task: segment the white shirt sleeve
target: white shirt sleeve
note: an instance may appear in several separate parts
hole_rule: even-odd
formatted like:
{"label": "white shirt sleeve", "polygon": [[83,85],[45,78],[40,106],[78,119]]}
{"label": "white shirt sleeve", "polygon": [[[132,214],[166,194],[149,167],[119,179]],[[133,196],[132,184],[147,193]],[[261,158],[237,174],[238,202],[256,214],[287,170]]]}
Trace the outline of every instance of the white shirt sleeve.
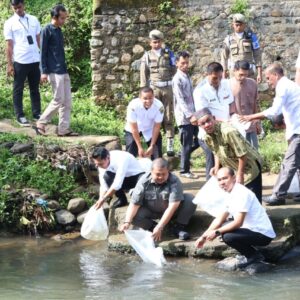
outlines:
{"label": "white shirt sleeve", "polygon": [[263,111],[264,116],[268,118],[278,115],[282,113],[282,108],[286,98],[286,91],[284,86],[281,85],[276,88],[276,96],[273,101],[273,103],[271,107]]}
{"label": "white shirt sleeve", "polygon": [[137,114],[132,103],[131,102],[128,106],[127,111],[127,121],[131,123],[137,123]]}
{"label": "white shirt sleeve", "polygon": [[41,27],[39,22],[37,18],[35,18],[36,20],[36,25],[37,23],[36,30],[36,35],[39,35],[41,32]]}
{"label": "white shirt sleeve", "polygon": [[4,28],[3,32],[5,40],[13,40],[13,36],[12,31],[11,24],[10,20],[7,20],[4,24]]}
{"label": "white shirt sleeve", "polygon": [[233,101],[234,103],[234,97],[230,86],[230,82],[229,79],[223,79],[221,80],[225,83],[224,84],[229,96],[227,99],[224,99],[228,105],[232,103]]}
{"label": "white shirt sleeve", "polygon": [[99,174],[100,190],[100,194],[105,193],[108,189],[108,187],[103,177],[106,170],[99,168],[98,167]]}
{"label": "white shirt sleeve", "polygon": [[160,106],[156,114],[155,119],[154,118],[155,123],[162,123],[164,115],[164,108],[162,104],[161,108]]}
{"label": "white shirt sleeve", "polygon": [[197,111],[204,108],[209,106],[209,104],[207,100],[204,96],[203,93],[203,89],[197,88],[196,87],[193,94],[195,109]]}
{"label": "white shirt sleeve", "polygon": [[122,186],[126,175],[127,169],[129,167],[129,163],[128,159],[120,159],[118,162],[117,172],[116,173],[115,178],[111,186],[111,188],[115,190],[119,190]]}
{"label": "white shirt sleeve", "polygon": [[300,49],[299,52],[298,57],[296,63],[296,68],[300,68]]}

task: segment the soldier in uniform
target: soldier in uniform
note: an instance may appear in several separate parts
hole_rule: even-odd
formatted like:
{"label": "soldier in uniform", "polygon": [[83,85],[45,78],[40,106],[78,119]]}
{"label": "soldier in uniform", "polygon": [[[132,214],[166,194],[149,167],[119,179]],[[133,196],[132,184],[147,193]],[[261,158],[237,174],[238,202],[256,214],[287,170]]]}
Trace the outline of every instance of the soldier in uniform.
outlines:
{"label": "soldier in uniform", "polygon": [[162,102],[165,108],[165,111],[163,123],[167,139],[167,152],[168,156],[174,156],[174,127],[173,122],[174,116],[172,85],[172,78],[176,70],[174,53],[167,48],[162,47],[163,34],[157,30],[152,30],[149,35],[151,50],[146,52],[143,56],[141,61],[140,78],[140,87],[150,86],[154,91],[154,96]]}
{"label": "soldier in uniform", "polygon": [[221,63],[224,69],[224,77],[233,77],[233,70],[235,62],[239,60],[243,60],[249,63],[251,68],[248,76],[254,78],[257,70],[257,77],[256,79],[259,84],[262,80],[262,63],[261,58],[262,54],[259,42],[257,35],[250,30],[246,29],[246,19],[244,15],[240,14],[235,14],[233,17],[233,22],[232,24],[234,32],[226,37],[223,43],[223,49],[221,53]]}

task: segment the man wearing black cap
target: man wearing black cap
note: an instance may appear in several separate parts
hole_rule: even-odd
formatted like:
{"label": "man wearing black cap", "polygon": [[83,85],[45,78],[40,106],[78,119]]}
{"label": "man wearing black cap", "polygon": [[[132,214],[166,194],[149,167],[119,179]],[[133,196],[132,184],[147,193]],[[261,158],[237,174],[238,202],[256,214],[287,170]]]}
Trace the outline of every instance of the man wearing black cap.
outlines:
{"label": "man wearing black cap", "polygon": [[204,141],[214,154],[215,161],[215,165],[211,170],[211,175],[217,176],[216,175],[221,166],[224,167],[229,167],[236,171],[236,181],[241,184],[246,184],[244,185],[253,191],[260,202],[262,201],[262,180],[261,169],[262,159],[256,149],[252,147],[236,129],[227,122],[222,122],[218,123],[208,108],[203,108],[195,113],[191,119],[191,124],[196,124],[205,130],[206,134],[204,137]]}
{"label": "man wearing black cap", "polygon": [[167,48],[162,48],[163,33],[157,30],[152,30],[149,35],[151,50],[146,52],[141,59],[140,78],[140,88],[147,86],[150,87],[154,90],[154,96],[163,103],[165,110],[163,124],[167,139],[167,152],[168,156],[174,156],[174,123],[173,125],[174,117],[173,99],[172,86],[172,78],[176,70],[174,53]]}

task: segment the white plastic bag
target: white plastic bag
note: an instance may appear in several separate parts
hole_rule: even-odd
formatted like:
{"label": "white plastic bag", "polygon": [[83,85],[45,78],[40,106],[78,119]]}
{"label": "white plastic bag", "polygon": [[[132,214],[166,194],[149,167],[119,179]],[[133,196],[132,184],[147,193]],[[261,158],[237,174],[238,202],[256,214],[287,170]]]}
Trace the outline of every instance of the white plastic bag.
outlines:
{"label": "white plastic bag", "polygon": [[81,227],[81,236],[89,240],[105,240],[107,237],[109,233],[107,222],[105,217],[104,212],[102,207],[97,210],[96,210],[94,206],[92,206],[85,217],[84,221]]}
{"label": "white plastic bag", "polygon": [[205,183],[205,184],[200,190],[195,197],[193,201],[194,204],[198,205],[205,211],[209,214],[215,217],[219,215],[225,210],[225,200],[226,196],[225,191],[222,190],[219,186],[217,179],[213,176]]}
{"label": "white plastic bag", "polygon": [[230,119],[230,121],[231,125],[237,129],[243,137],[246,137],[246,131],[250,128],[251,124],[251,122],[240,122],[237,114],[233,114]]}
{"label": "white plastic bag", "polygon": [[300,192],[300,184],[299,180],[298,173],[296,172],[293,178],[289,188],[288,191],[288,193],[293,194],[299,194]]}
{"label": "white plastic bag", "polygon": [[164,257],[162,248],[160,247],[155,248],[155,245],[152,237],[152,233],[141,229],[142,230],[126,230],[125,233],[127,239],[129,243],[134,249],[142,259],[145,262],[154,264],[160,267],[162,267],[162,265],[166,263],[166,261]]}

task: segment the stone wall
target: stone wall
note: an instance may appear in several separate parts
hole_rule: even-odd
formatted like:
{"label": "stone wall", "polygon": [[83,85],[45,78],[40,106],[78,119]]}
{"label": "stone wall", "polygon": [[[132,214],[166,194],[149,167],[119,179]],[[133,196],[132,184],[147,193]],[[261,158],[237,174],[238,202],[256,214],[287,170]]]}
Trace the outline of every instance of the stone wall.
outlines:
{"label": "stone wall", "polygon": [[[226,35],[231,32],[229,16],[233,1],[215,0],[184,0],[172,1],[174,7],[166,13],[159,12],[158,5],[164,1],[132,0],[94,0],[94,11],[93,28],[91,42],[91,57],[93,73],[93,94],[97,102],[106,102],[123,101],[129,93],[138,90],[140,58],[149,47],[147,37],[150,30],[157,28],[164,32],[166,37],[165,41],[174,51],[188,49],[192,55],[192,77],[195,84],[204,77],[205,67],[210,61],[219,61],[222,42]],[[281,1],[275,0],[269,0],[253,1],[249,0],[250,8],[250,17],[249,26],[259,35],[263,52],[263,67],[276,60],[280,60],[283,64],[289,77],[293,78],[295,73],[294,65],[300,46],[299,32],[300,26],[300,0]],[[259,90],[266,91],[268,86],[262,83]]]}

